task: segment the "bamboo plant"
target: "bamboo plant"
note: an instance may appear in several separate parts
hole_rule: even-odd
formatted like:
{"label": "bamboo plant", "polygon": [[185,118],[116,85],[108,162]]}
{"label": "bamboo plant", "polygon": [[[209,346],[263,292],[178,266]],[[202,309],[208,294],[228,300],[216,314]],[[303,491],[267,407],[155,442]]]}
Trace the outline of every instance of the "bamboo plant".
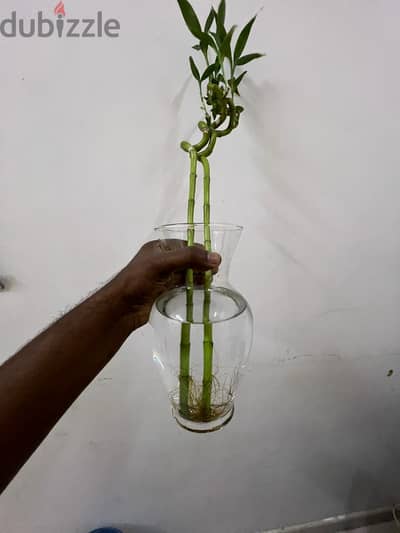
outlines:
{"label": "bamboo plant", "polygon": [[[203,175],[203,206],[204,246],[207,251],[211,251],[210,208],[210,182],[211,178],[209,158],[214,152],[218,139],[227,136],[238,127],[243,108],[234,101],[240,96],[239,87],[247,73],[242,67],[264,55],[259,53],[245,53],[246,47],[256,16],[249,21],[239,34],[235,44],[233,39],[238,26],[226,27],[226,0],[221,0],[217,9],[211,8],[204,25],[200,23],[199,18],[188,0],[177,0],[186,25],[190,32],[197,40],[193,48],[199,54],[204,68],[199,68],[198,64],[191,55],[189,61],[190,70],[198,86],[203,119],[198,124],[202,137],[196,145],[183,140],[180,147],[189,155],[190,165],[189,192],[187,211],[188,234],[187,239],[188,246],[193,246],[195,234],[194,223],[197,177],[197,168],[201,167]],[[213,408],[212,401],[213,375],[213,328],[210,318],[212,272],[205,273],[203,313],[204,334],[203,343],[203,378],[200,392],[196,392],[194,400],[191,390],[194,386],[190,373],[191,327],[193,320],[193,306],[194,274],[190,269],[186,276],[186,322],[182,324],[180,346],[179,401],[179,409],[182,416],[193,420],[206,422],[218,415]]]}

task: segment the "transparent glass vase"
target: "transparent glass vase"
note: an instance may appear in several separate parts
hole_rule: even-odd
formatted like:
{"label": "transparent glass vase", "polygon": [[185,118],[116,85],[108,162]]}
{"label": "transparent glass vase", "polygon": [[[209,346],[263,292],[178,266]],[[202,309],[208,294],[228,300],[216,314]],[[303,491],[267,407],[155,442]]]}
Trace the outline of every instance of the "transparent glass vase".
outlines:
{"label": "transparent glass vase", "polygon": [[206,237],[211,240],[211,250],[220,254],[222,258],[218,273],[212,276],[202,274],[187,278],[184,286],[177,287],[159,297],[153,307],[150,319],[155,335],[154,359],[158,366],[167,389],[174,416],[179,425],[188,430],[200,433],[215,431],[226,425],[233,418],[235,397],[241,375],[247,364],[253,338],[253,320],[251,310],[246,300],[229,282],[229,273],[231,262],[242,232],[241,226],[222,224],[192,224],[170,224],[155,229],[164,249],[179,246],[187,246],[188,235],[194,236],[194,243],[203,244]]}

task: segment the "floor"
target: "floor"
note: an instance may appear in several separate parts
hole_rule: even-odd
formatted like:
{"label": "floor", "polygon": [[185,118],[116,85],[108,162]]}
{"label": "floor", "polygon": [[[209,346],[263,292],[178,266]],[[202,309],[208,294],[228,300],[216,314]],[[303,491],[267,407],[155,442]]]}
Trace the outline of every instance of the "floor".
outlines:
{"label": "floor", "polygon": [[400,533],[400,522],[395,522],[393,514],[393,507],[388,507],[370,511],[360,512],[328,518],[323,520],[295,526],[286,527],[269,531],[259,532],[262,533],[356,533]]}

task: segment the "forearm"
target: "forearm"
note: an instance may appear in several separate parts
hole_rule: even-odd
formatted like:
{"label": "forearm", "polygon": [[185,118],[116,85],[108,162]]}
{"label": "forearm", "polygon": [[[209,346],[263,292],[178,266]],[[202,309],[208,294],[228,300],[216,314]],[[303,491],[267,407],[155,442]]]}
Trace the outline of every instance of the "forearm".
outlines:
{"label": "forearm", "polygon": [[23,348],[0,368],[0,494],[6,486],[73,402],[110,360],[133,330],[147,322],[154,302],[161,293],[183,282],[187,268],[204,272],[218,267],[222,258],[198,247],[183,246],[180,241],[170,240],[170,250],[164,252],[158,240],[145,244],[132,261],[116,277],[112,282],[63,317]]}
{"label": "forearm", "polygon": [[85,388],[110,360],[133,330],[139,325],[133,313],[127,312],[118,288],[110,284],[71,311],[23,348],[0,368],[0,493],[50,431],[59,419]]}

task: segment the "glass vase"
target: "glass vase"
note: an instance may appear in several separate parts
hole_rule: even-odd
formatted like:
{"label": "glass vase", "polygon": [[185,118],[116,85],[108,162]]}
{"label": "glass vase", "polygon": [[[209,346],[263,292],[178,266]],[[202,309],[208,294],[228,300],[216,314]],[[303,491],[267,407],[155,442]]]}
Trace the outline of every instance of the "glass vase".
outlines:
{"label": "glass vase", "polygon": [[231,262],[242,232],[241,226],[223,224],[172,224],[155,228],[161,245],[167,250],[177,246],[187,246],[188,240],[197,244],[207,243],[208,249],[221,255],[222,261],[217,274],[189,274],[184,285],[174,288],[158,298],[153,307],[150,319],[155,335],[154,359],[158,366],[167,389],[174,416],[179,425],[188,430],[199,433],[215,431],[226,425],[233,418],[235,397],[241,375],[247,364],[253,338],[253,320],[251,310],[246,300],[229,282],[229,273]]}

